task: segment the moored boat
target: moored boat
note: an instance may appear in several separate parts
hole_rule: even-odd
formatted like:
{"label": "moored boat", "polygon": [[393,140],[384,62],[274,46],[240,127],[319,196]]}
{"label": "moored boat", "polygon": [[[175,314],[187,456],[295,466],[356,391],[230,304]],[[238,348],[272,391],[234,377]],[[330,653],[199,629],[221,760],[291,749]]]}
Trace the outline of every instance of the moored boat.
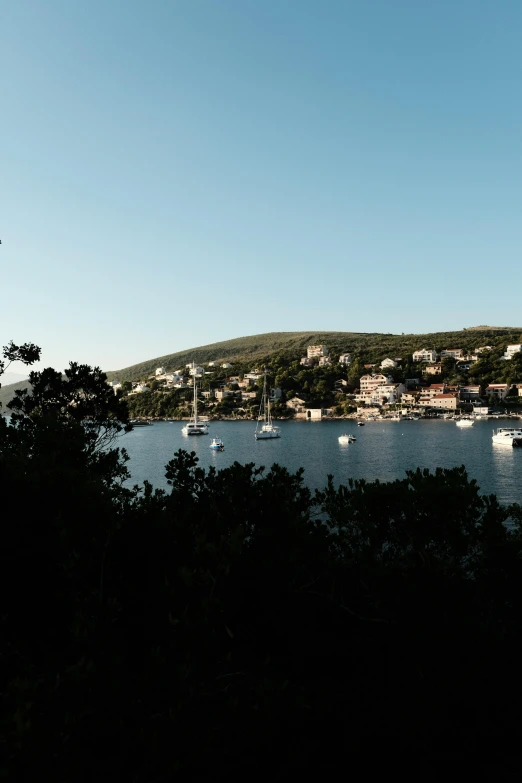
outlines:
{"label": "moored boat", "polygon": [[219,438],[218,437],[214,437],[211,442],[209,446],[210,448],[211,449],[219,451],[223,451],[224,449],[224,445],[223,441]]}
{"label": "moored boat", "polygon": [[[265,439],[272,439],[280,437],[280,428],[272,423],[270,408],[270,398],[267,389],[267,385],[266,378],[267,374],[265,369],[264,376],[264,383],[258,419],[256,426],[255,437],[256,440]],[[259,422],[263,422],[261,427]]]}
{"label": "moored boat", "polygon": [[522,428],[499,428],[493,431],[492,442],[498,444],[511,447],[522,447]]}
{"label": "moored boat", "polygon": [[208,435],[208,422],[200,417],[198,420],[197,401],[196,365],[193,361],[192,365],[193,385],[193,415],[189,422],[183,427],[181,431],[183,435],[189,436],[204,435]]}

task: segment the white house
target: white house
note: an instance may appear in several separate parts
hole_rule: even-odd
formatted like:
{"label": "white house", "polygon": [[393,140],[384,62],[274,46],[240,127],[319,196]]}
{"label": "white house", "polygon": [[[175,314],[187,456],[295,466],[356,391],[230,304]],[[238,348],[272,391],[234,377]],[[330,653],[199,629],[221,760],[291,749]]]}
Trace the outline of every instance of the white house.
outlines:
{"label": "white house", "polygon": [[304,357],[300,359],[300,365],[305,366],[310,366],[312,365],[312,361],[311,359],[307,357]]}
{"label": "white house", "polygon": [[482,353],[491,351],[492,350],[492,346],[482,346],[477,348],[476,348],[474,352],[471,356],[472,360],[476,361],[480,359]]}
{"label": "white house", "polygon": [[424,362],[435,363],[437,359],[437,351],[430,349],[423,349],[413,352],[413,362]]}
{"label": "white house", "polygon": [[345,353],[340,355],[339,359],[339,363],[345,365],[349,365],[352,361],[351,357],[351,353]]}
{"label": "white house", "polygon": [[447,357],[449,358],[453,358],[457,360],[463,358],[463,353],[462,349],[446,349],[441,351],[441,358]]}
{"label": "white house", "polygon": [[441,394],[437,394],[430,398],[422,397],[419,401],[419,406],[424,407],[437,408],[447,410],[456,410],[457,406],[457,397],[452,393],[443,393]]}
{"label": "white house", "polygon": [[307,347],[307,357],[310,359],[328,355],[329,351],[326,345],[312,345]]}
{"label": "white house", "polygon": [[331,365],[331,360],[330,356],[321,356],[319,359],[319,366],[326,366]]}
{"label": "white house", "polygon": [[380,368],[383,369],[390,368],[394,367],[393,368],[398,366],[396,361],[395,361],[390,358],[385,358],[380,364]]}
{"label": "white house", "polygon": [[233,366],[232,365],[232,364],[228,362],[223,362],[221,366],[222,368],[227,369]]}
{"label": "white house", "polygon": [[198,377],[204,374],[204,368],[199,366],[195,366],[193,367],[191,366],[189,371],[189,375]]}
{"label": "white house", "polygon": [[510,384],[502,383],[500,384],[491,384],[487,386],[486,391],[486,395],[495,397],[500,400],[502,400],[508,396],[511,386]]}
{"label": "white house", "polygon": [[149,390],[149,386],[145,384],[139,383],[133,388],[133,393],[140,393],[145,392]]}
{"label": "white house", "polygon": [[208,367],[213,367],[217,366],[217,362],[213,361],[209,361],[208,363]]}
{"label": "white house", "polygon": [[165,373],[166,372],[164,367],[157,367],[155,371],[155,375],[158,376],[164,375]]}
{"label": "white house", "polygon": [[501,359],[506,360],[511,360],[516,353],[519,353],[522,349],[522,344],[517,344],[513,345],[508,345],[506,350]]}
{"label": "white house", "polygon": [[215,396],[218,401],[220,401],[224,399],[225,398],[234,397],[236,393],[231,390],[223,389],[216,389],[215,392]]}

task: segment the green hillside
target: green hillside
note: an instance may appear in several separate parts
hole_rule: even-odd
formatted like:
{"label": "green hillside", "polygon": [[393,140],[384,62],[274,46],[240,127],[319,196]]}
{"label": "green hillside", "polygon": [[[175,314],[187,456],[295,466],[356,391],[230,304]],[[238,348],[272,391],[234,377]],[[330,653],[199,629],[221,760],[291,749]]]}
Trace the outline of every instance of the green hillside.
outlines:
{"label": "green hillside", "polygon": [[[16,383],[6,385],[2,385],[0,389],[0,402],[2,406],[1,413],[8,413],[6,406],[9,401],[14,398],[14,393],[16,389],[21,389],[26,388],[30,385],[28,381],[21,381]],[[1,377],[0,380],[1,383]]]}
{"label": "green hillside", "polygon": [[[353,352],[364,362],[379,361],[386,357],[405,356],[420,348],[433,348],[439,351],[445,348],[461,348],[466,351],[485,344],[504,350],[505,345],[522,342],[522,327],[475,326],[458,331],[421,334],[390,334],[324,331],[320,332],[275,332],[243,337],[197,347],[154,358],[119,370],[106,372],[110,380],[135,381],[153,374],[158,366],[163,366],[168,370],[183,368],[188,362],[206,363],[210,361],[257,362],[266,359],[276,353],[292,359],[305,354],[306,347],[311,344],[325,343],[332,352]],[[27,381],[3,386],[0,390],[0,401],[4,407],[12,397],[15,389],[27,387]]]}
{"label": "green hillside", "polygon": [[253,362],[266,358],[275,353],[282,353],[291,358],[304,354],[306,347],[311,344],[325,343],[332,352],[352,352],[360,355],[364,361],[376,361],[389,356],[403,356],[423,347],[434,348],[439,351],[445,348],[460,348],[467,350],[486,344],[496,347],[519,342],[522,338],[522,327],[496,327],[482,326],[451,332],[443,332],[424,334],[404,334],[400,335],[372,333],[340,332],[277,332],[243,337],[198,347],[154,358],[107,374],[110,380],[126,380],[135,381],[153,374],[158,366],[164,366],[167,371],[183,368],[188,362],[206,363],[210,361]]}

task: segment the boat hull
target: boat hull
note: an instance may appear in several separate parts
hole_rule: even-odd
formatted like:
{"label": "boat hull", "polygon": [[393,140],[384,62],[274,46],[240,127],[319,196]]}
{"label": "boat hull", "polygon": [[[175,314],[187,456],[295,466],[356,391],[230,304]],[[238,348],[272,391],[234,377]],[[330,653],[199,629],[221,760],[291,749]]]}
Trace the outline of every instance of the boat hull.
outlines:
{"label": "boat hull", "polygon": [[508,432],[501,433],[492,435],[492,442],[496,444],[511,448],[514,447],[522,448],[522,431]]}
{"label": "boat hull", "polygon": [[183,427],[181,431],[183,435],[190,436],[208,435],[208,427],[204,426],[199,426],[197,427],[192,426],[188,427]]}
{"label": "boat hull", "polygon": [[255,433],[255,440],[271,439],[280,438],[280,432],[275,430],[270,431],[260,431]]}

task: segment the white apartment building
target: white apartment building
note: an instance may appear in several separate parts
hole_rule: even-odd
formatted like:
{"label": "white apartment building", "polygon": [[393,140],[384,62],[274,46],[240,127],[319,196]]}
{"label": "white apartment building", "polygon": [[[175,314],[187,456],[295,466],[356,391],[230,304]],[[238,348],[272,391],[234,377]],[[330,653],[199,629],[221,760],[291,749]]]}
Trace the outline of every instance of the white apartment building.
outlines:
{"label": "white apartment building", "polygon": [[360,377],[360,391],[355,397],[356,402],[363,402],[367,404],[382,405],[384,402],[393,403],[400,399],[406,388],[402,383],[398,384],[394,383],[391,377],[380,374],[373,374]]}
{"label": "white apartment building", "polygon": [[326,345],[312,345],[307,347],[307,357],[310,359],[328,355],[329,351]]}
{"label": "white apartment building", "polygon": [[437,358],[437,351],[430,349],[423,349],[413,352],[413,362],[427,362],[432,363],[436,362]]}
{"label": "white apartment building", "polygon": [[385,384],[392,383],[392,378],[383,374],[362,375],[359,382],[360,386],[360,392],[363,393],[374,389],[380,386]]}

